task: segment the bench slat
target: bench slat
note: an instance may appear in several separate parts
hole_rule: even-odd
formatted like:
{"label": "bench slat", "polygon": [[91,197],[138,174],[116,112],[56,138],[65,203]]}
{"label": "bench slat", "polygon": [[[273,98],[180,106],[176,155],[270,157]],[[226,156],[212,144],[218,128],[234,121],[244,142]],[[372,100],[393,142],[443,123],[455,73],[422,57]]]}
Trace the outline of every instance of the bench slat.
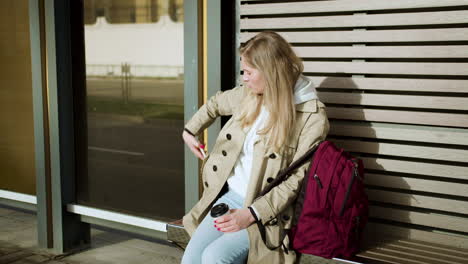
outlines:
{"label": "bench slat", "polygon": [[407,247],[417,249],[424,251],[433,252],[438,252],[438,254],[444,254],[452,256],[462,260],[468,259],[468,251],[461,249],[439,244],[440,243],[433,243],[425,241],[419,241],[406,239],[402,239],[395,242],[392,244],[399,245],[402,247]]}
{"label": "bench slat", "polygon": [[464,256],[468,259],[467,253],[468,245],[468,238],[451,234],[439,233],[427,231],[388,224],[369,222],[366,227],[366,231],[364,233],[365,238],[364,241],[372,244],[365,247],[378,246],[383,239],[387,241],[399,241],[403,239],[418,240],[413,243],[419,244],[421,243],[429,245],[433,244],[434,248],[444,248],[448,250],[450,248],[453,252],[453,254],[458,254]]}
{"label": "bench slat", "polygon": [[400,205],[439,210],[449,212],[468,212],[468,202],[464,201],[434,197],[422,195],[411,194],[401,193],[390,191],[379,190],[373,189],[367,189],[366,191],[369,197],[369,200],[388,203]]}
{"label": "bench slat", "polygon": [[317,77],[311,76],[309,77],[317,88],[331,88],[357,90],[372,90],[395,91],[407,91],[430,92],[461,93],[468,93],[468,80],[433,79],[416,79],[394,78],[367,78],[353,77],[355,78],[347,77]]}
{"label": "bench slat", "polygon": [[408,261],[415,263],[426,264],[430,263],[433,264],[460,264],[460,261],[453,261],[448,258],[443,259],[433,254],[423,254],[425,255],[416,254],[412,251],[407,249],[408,250],[402,251],[400,249],[385,245],[384,247],[378,247],[374,249],[369,252],[370,253],[381,256],[387,256],[395,259],[399,261],[394,263],[404,263]]}
{"label": "bench slat", "polygon": [[404,46],[400,47],[396,46],[384,47],[363,47],[359,46],[349,47],[294,47],[294,50],[299,57],[306,58],[384,58],[464,58],[468,57],[468,46]]}
{"label": "bench slat", "polygon": [[378,158],[360,157],[363,161],[365,168],[369,169],[380,170],[384,170],[390,172],[397,172],[422,175],[442,177],[465,180],[468,179],[468,171],[467,167],[462,166],[446,165],[430,163],[424,163],[409,161],[404,161],[392,159],[382,158]]}
{"label": "bench slat", "polygon": [[455,231],[468,232],[468,218],[464,218],[452,216],[438,214],[432,213],[424,213],[412,211],[401,209],[391,208],[374,205],[370,207],[369,211],[371,217],[373,217],[407,223],[422,225],[439,228],[451,230]]}
{"label": "bench slat", "polygon": [[[421,262],[413,261],[393,255],[383,254],[380,252],[376,252],[372,251],[374,252],[367,252],[359,253],[358,256],[370,261],[372,261],[367,263],[377,263],[382,264],[380,263],[389,264],[421,264]],[[379,262],[374,262],[377,261]]]}
{"label": "bench slat", "polygon": [[418,146],[399,144],[372,142],[348,139],[348,140],[331,139],[338,146],[351,152],[375,154],[394,156],[415,158],[436,160],[460,162],[468,162],[468,150],[455,149],[449,148]]}
{"label": "bench slat", "polygon": [[[391,30],[376,30],[368,31],[364,30],[358,31],[344,31],[300,32],[277,32],[282,36],[290,43],[371,43],[416,42],[454,41],[461,41],[468,40],[468,31],[464,28],[448,28],[446,29],[423,29]],[[258,33],[252,32],[241,32],[240,37],[240,42],[244,43]]]}
{"label": "bench slat", "polygon": [[346,136],[356,137],[385,139],[406,141],[425,142],[460,145],[468,145],[468,129],[450,128],[430,127],[426,126],[404,125],[373,122],[371,123],[365,123],[335,120],[330,122],[330,130],[329,135]]}
{"label": "bench slat", "polygon": [[240,15],[253,15],[276,14],[291,14],[312,13],[335,12],[342,12],[378,10],[406,9],[421,8],[425,8],[446,7],[468,5],[468,1],[464,0],[446,0],[442,1],[438,0],[414,0],[410,1],[404,0],[380,1],[366,0],[356,1],[350,0],[352,1],[341,0],[343,1],[318,1],[313,3],[307,2],[278,3],[266,4],[257,4],[241,5]]}
{"label": "bench slat", "polygon": [[433,63],[413,62],[328,62],[306,61],[304,63],[304,72],[311,73],[329,73],[352,74],[380,74],[423,75],[451,75],[455,76],[458,75],[463,76],[468,75],[468,63],[439,63],[431,62]]}
{"label": "bench slat", "polygon": [[468,128],[468,115],[464,114],[441,113],[425,112],[414,111],[394,110],[373,109],[340,107],[332,106],[327,106],[326,111],[329,118],[351,120],[370,121],[374,121],[398,123],[409,124],[432,125],[440,126],[463,127]]}
{"label": "bench slat", "polygon": [[351,105],[385,106],[392,107],[420,108],[433,109],[468,110],[468,97],[457,97],[435,96],[419,96],[411,95],[377,94],[354,93],[332,92],[318,92],[318,96],[323,103],[327,104],[327,103]]}
{"label": "bench slat", "polygon": [[355,15],[333,16],[307,17],[295,17],[259,18],[245,18],[240,20],[240,26],[241,30],[264,29],[303,28],[345,28],[368,27],[391,26],[409,26],[432,25],[444,25],[468,23],[468,11],[465,10],[461,11],[449,11],[427,12],[392,14],[379,14],[369,15],[363,14]]}
{"label": "bench slat", "polygon": [[468,197],[468,184],[455,183],[443,181],[422,179],[406,177],[381,175],[373,173],[365,173],[365,183],[369,185],[392,188],[407,190],[422,191],[434,193],[455,195],[458,196]]}

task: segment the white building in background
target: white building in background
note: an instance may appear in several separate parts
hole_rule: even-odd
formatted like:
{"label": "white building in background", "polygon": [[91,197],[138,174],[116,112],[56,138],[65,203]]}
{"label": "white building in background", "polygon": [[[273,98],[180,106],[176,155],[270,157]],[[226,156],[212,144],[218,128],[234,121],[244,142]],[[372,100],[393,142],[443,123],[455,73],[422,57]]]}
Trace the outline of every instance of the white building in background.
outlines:
{"label": "white building in background", "polygon": [[85,46],[87,75],[98,76],[121,75],[121,65],[125,63],[130,64],[131,76],[160,77],[178,77],[183,75],[184,47],[183,34],[183,22],[174,22],[166,15],[161,17],[157,23],[137,24],[109,24],[104,17],[98,17],[96,23],[92,25],[85,25]]}

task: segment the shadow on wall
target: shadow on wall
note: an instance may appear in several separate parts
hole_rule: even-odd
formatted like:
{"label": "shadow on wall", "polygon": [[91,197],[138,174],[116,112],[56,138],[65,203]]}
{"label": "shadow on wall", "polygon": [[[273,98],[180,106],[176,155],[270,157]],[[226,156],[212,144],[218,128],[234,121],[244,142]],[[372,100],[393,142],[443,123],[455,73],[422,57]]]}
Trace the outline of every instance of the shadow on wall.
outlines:
{"label": "shadow on wall", "polygon": [[[410,187],[402,177],[388,171],[381,164],[381,160],[396,159],[392,157],[379,155],[379,137],[376,127],[377,119],[366,117],[364,110],[366,106],[362,104],[362,98],[366,95],[366,90],[360,88],[355,82],[356,78],[348,77],[328,77],[316,84],[319,98],[327,105],[327,112],[330,122],[330,132],[327,139],[334,142],[338,146],[343,148],[364,161],[366,190],[369,198],[369,221],[365,229],[362,248],[365,250],[377,247],[384,243],[390,243],[399,239],[410,237],[408,229],[396,227],[410,222],[408,211],[400,210],[394,211],[393,209],[398,208],[397,204],[402,205],[410,205],[410,195],[393,195],[402,192],[408,193]],[[321,97],[321,93],[325,95]]]}

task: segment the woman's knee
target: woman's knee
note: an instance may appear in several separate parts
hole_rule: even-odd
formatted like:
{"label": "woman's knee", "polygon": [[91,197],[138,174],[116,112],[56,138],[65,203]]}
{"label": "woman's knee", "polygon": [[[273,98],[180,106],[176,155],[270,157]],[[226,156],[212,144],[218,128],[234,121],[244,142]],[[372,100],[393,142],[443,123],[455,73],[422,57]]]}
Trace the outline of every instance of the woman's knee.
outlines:
{"label": "woman's knee", "polygon": [[227,264],[240,263],[244,263],[247,257],[248,249],[243,249],[239,248],[237,249],[233,249],[226,247],[222,248],[215,246],[209,246],[202,252],[201,260],[203,264]]}
{"label": "woman's knee", "polygon": [[213,248],[207,247],[203,252],[201,257],[202,263],[210,264],[227,263],[224,256],[223,257],[224,254],[218,250]]}

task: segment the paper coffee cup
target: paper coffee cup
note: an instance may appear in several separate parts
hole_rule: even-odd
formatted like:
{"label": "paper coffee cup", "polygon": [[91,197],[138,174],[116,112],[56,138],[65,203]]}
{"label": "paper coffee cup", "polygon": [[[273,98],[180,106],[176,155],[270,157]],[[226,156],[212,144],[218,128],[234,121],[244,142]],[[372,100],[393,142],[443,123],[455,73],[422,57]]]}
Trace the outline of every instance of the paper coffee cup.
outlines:
{"label": "paper coffee cup", "polygon": [[221,203],[216,205],[211,209],[210,213],[211,217],[216,218],[220,217],[229,213],[229,207],[228,205],[224,203]]}

